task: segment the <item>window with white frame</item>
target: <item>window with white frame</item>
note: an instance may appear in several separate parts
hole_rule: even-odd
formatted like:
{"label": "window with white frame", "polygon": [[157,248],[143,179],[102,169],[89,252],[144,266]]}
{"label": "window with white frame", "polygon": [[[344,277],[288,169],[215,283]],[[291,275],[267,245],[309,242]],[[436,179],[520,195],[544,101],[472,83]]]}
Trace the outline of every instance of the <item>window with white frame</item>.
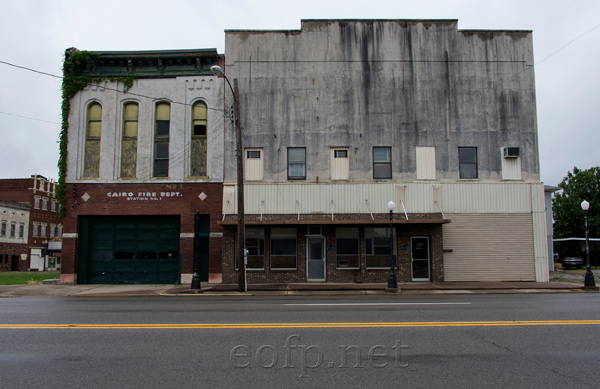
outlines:
{"label": "window with white frame", "polygon": [[23,239],[24,237],[24,230],[25,226],[24,223],[20,223],[19,226],[19,233],[18,237],[19,239]]}
{"label": "window with white frame", "polygon": [[41,223],[40,230],[40,238],[46,238],[47,234],[47,224],[43,223]]}
{"label": "window with white frame", "polygon": [[3,221],[1,222],[0,233],[0,237],[5,237],[7,232],[7,221]]}
{"label": "window with white frame", "polygon": [[[365,252],[366,268],[390,268],[391,263],[390,246],[390,231],[389,227],[375,227],[373,228],[365,228]],[[395,238],[395,229],[394,232],[394,237],[392,240],[394,258],[393,259],[395,268],[397,266],[397,262]]]}
{"label": "window with white frame", "polygon": [[10,238],[15,238],[16,236],[16,222],[11,222],[10,229]]}
{"label": "window with white frame", "polygon": [[373,179],[388,179],[392,178],[391,151],[391,147],[373,147]]}
{"label": "window with white frame", "polygon": [[41,197],[37,196],[34,196],[34,208],[36,209],[40,209]]}
{"label": "window with white frame", "polygon": [[288,166],[288,180],[302,180],[306,179],[306,148],[287,148]]}
{"label": "window with white frame", "polygon": [[54,224],[50,224],[50,227],[49,238],[52,239],[56,236],[55,235],[56,225]]}
{"label": "window with white frame", "polygon": [[57,200],[53,199],[51,202],[51,212],[56,212],[57,210]]}
{"label": "window with white frame", "polygon": [[270,252],[271,260],[271,269],[285,269],[287,270],[296,269],[297,265],[297,259],[296,228],[271,228],[271,248]]}
{"label": "window with white frame", "polygon": [[32,235],[34,237],[38,237],[39,235],[39,223],[34,222],[33,224],[33,228]]}
{"label": "window with white frame", "polygon": [[63,228],[62,224],[61,226],[60,224],[57,228],[57,236],[60,238],[62,238]]}
{"label": "window with white frame", "polygon": [[48,208],[48,200],[50,199],[46,198],[43,198],[42,201],[42,210],[46,210],[47,212]]}
{"label": "window with white frame", "polygon": [[84,169],[83,178],[95,178],[99,177],[100,154],[101,140],[102,114],[102,107],[98,102],[94,102],[89,105],[87,110],[86,133],[86,138],[84,160]]}

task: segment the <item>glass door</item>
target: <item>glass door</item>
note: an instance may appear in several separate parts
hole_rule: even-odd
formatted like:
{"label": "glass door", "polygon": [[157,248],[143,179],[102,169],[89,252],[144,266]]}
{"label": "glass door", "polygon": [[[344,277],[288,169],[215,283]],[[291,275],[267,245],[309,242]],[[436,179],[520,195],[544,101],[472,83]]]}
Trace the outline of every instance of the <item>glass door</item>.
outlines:
{"label": "glass door", "polygon": [[307,281],[325,281],[325,239],[322,237],[311,237],[307,239]]}
{"label": "glass door", "polygon": [[411,251],[412,273],[412,281],[430,281],[429,264],[430,261],[429,256],[429,237],[411,237]]}

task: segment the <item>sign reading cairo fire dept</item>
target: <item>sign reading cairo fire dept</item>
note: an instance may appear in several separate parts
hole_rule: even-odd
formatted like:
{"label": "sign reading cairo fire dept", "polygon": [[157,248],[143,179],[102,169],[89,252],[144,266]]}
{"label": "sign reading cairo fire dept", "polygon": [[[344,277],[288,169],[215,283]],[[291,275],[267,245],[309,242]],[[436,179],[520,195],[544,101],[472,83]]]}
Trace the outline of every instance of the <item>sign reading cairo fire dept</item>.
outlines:
{"label": "sign reading cairo fire dept", "polygon": [[128,201],[161,201],[164,199],[168,199],[180,197],[184,195],[180,192],[176,192],[172,191],[168,192],[158,192],[154,191],[150,192],[107,192],[107,197],[112,198],[120,198],[125,199]]}

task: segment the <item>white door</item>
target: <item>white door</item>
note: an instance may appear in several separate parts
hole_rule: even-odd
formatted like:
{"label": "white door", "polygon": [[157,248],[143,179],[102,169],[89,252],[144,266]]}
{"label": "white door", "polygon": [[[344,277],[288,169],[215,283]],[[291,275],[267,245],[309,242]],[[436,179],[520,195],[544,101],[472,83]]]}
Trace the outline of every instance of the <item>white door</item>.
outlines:
{"label": "white door", "polygon": [[325,281],[325,239],[322,237],[311,237],[307,239],[307,281]]}

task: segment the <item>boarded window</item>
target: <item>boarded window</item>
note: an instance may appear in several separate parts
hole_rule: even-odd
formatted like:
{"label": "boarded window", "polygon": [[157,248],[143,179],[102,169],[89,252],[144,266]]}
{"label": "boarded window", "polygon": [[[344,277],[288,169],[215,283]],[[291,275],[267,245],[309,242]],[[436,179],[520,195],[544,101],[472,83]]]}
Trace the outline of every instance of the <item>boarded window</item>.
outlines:
{"label": "boarded window", "polygon": [[124,105],[123,114],[123,132],[121,154],[121,170],[120,174],[122,178],[136,178],[137,152],[138,123],[139,107],[138,103],[128,103]]}
{"label": "boarded window", "polygon": [[169,148],[170,126],[170,103],[159,103],[156,105],[155,122],[155,134],[154,167],[154,177],[168,177],[169,173]]}
{"label": "boarded window", "polygon": [[348,148],[331,148],[330,164],[331,172],[331,180],[345,180],[349,179],[349,167]]}
{"label": "boarded window", "polygon": [[196,102],[192,108],[192,125],[191,148],[191,176],[196,177],[207,177],[207,107],[205,103],[201,102]]}
{"label": "boarded window", "polygon": [[101,133],[102,107],[99,103],[91,103],[88,107],[87,114],[86,136],[84,165],[84,169],[83,178],[99,178],[100,149]]}
{"label": "boarded window", "polygon": [[417,179],[435,179],[436,177],[435,148],[436,147],[416,147]]}
{"label": "boarded window", "polygon": [[263,152],[261,148],[254,148],[252,149],[245,149],[245,160],[244,173],[246,181],[259,181],[263,180]]}

